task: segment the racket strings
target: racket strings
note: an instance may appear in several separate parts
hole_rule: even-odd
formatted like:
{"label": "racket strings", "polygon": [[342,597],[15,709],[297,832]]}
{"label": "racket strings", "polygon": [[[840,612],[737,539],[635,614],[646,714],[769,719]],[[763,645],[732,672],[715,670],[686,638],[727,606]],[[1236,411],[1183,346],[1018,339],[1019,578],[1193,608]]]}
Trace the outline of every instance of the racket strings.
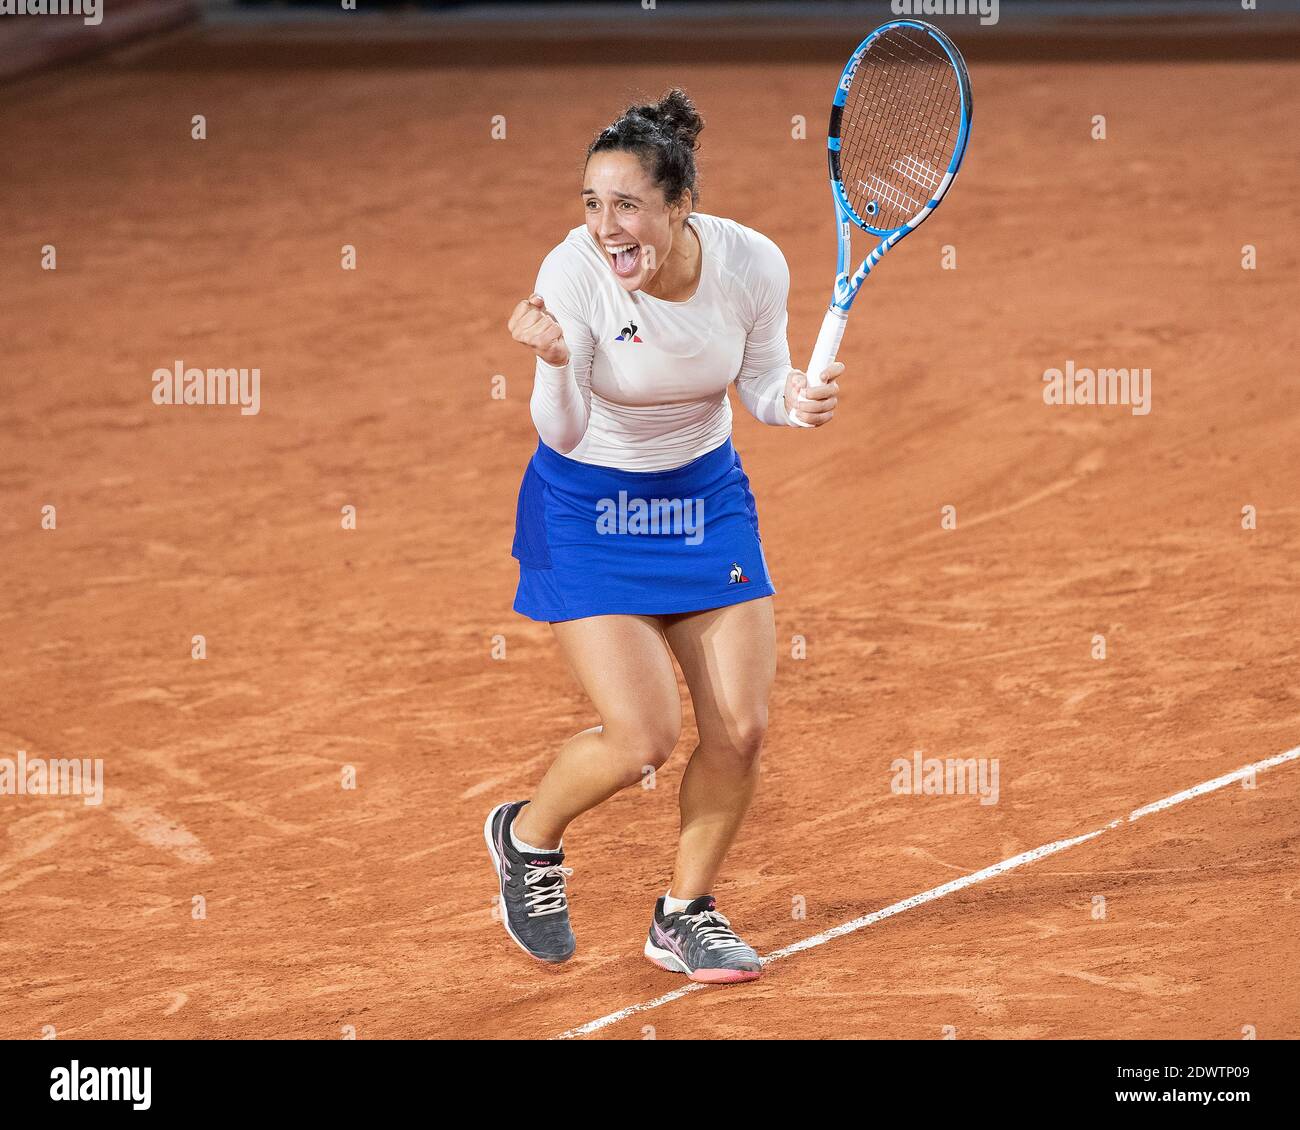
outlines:
{"label": "racket strings", "polygon": [[962,116],[960,78],[948,56],[926,32],[907,27],[891,29],[873,42],[855,71],[847,96],[841,126],[840,169],[845,193],[856,214],[872,227],[886,231],[902,226],[923,211],[941,184],[958,142]]}

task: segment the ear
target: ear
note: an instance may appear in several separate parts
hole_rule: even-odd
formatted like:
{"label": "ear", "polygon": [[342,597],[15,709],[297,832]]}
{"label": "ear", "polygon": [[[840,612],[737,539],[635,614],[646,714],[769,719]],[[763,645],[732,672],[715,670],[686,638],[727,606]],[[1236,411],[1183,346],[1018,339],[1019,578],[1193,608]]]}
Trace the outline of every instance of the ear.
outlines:
{"label": "ear", "polygon": [[670,222],[675,225],[683,223],[692,210],[693,201],[690,191],[686,188],[675,203],[670,206]]}

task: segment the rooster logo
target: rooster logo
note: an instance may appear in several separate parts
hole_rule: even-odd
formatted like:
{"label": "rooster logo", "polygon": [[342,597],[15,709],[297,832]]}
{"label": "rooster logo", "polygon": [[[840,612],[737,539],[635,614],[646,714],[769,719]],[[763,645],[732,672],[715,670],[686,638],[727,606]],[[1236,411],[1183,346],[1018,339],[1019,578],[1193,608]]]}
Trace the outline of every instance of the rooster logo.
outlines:
{"label": "rooster logo", "polygon": [[615,341],[625,341],[641,343],[642,339],[638,336],[636,336],[638,328],[636,324],[631,322],[622,328]]}
{"label": "rooster logo", "polygon": [[731,568],[729,578],[729,584],[744,583],[749,583],[749,578],[743,574],[742,566],[734,562]]}

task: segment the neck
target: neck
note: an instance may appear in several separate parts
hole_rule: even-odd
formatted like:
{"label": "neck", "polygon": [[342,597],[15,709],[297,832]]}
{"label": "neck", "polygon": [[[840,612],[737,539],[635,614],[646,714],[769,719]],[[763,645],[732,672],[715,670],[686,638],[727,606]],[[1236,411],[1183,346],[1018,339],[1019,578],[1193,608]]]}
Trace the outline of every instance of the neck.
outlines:
{"label": "neck", "polygon": [[698,236],[688,222],[683,222],[682,229],[677,233],[667,260],[643,289],[652,296],[669,301],[682,301],[692,296],[698,285],[702,261],[702,251]]}

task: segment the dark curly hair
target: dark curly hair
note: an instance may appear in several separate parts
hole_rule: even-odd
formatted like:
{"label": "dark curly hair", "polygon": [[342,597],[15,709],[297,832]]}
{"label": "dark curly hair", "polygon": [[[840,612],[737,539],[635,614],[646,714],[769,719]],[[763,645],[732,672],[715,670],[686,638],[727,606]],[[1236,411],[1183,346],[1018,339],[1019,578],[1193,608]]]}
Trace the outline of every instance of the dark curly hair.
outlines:
{"label": "dark curly hair", "polygon": [[655,104],[630,105],[616,121],[600,132],[588,148],[587,157],[602,151],[627,151],[636,154],[643,167],[663,192],[667,204],[677,203],[685,191],[690,193],[692,208],[699,204],[698,176],[695,155],[698,145],[697,139],[705,123],[689,96],[682,89],[672,88]]}

